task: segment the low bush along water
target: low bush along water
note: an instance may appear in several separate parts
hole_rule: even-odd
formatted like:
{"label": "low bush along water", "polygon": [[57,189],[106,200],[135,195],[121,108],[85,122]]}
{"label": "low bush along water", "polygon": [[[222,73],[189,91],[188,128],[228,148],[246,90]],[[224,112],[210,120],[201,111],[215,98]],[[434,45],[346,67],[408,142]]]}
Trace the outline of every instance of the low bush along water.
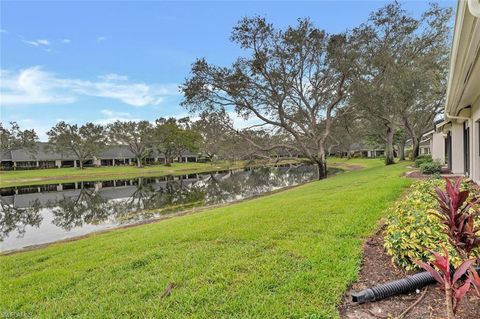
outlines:
{"label": "low bush along water", "polygon": [[[457,265],[460,260],[453,249],[448,243],[447,237],[441,230],[442,226],[438,218],[431,213],[438,205],[436,200],[433,195],[435,185],[443,189],[445,184],[444,179],[429,179],[416,182],[409,188],[407,195],[398,200],[390,210],[387,221],[385,240],[385,246],[394,263],[408,270],[419,269],[413,260],[431,261],[433,257],[429,250],[440,252],[444,244],[452,257],[452,262]],[[469,188],[469,184],[463,183],[462,188]]]}

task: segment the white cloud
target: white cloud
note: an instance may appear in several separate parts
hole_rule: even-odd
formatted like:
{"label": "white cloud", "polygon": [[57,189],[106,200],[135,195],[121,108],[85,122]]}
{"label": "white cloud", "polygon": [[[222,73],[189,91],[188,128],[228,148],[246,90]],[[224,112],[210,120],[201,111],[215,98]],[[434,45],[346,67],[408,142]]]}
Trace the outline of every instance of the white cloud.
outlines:
{"label": "white cloud", "polygon": [[119,112],[111,110],[105,109],[104,109],[99,112],[102,114],[107,117],[105,118],[94,121],[95,124],[107,125],[112,123],[116,121],[133,121],[137,122],[143,120],[138,118],[134,118],[131,113],[127,112]]}
{"label": "white cloud", "polygon": [[43,71],[38,67],[33,67],[21,71],[17,73],[6,70],[0,70],[0,105],[18,105],[41,104],[65,104],[74,102],[74,97],[68,94],[60,93],[54,88],[57,86],[55,77],[51,74]]}
{"label": "white cloud", "polygon": [[39,43],[41,45],[50,45],[50,42],[48,40],[44,39],[40,39],[35,42]]}
{"label": "white cloud", "polygon": [[71,40],[69,39],[62,39],[62,43],[67,44],[71,43]]}
{"label": "white cloud", "polygon": [[97,78],[99,78],[106,81],[127,81],[128,79],[128,77],[124,75],[120,75],[115,73],[110,73],[108,74],[102,75]]}
{"label": "white cloud", "polygon": [[106,109],[104,109],[100,111],[100,113],[106,116],[111,117],[131,117],[131,113],[127,112],[118,112]]}
{"label": "white cloud", "polygon": [[33,41],[23,40],[24,43],[34,46],[40,46],[38,45],[40,44],[35,41]]}
{"label": "white cloud", "polygon": [[98,36],[97,39],[98,42],[102,42],[107,40],[107,37],[103,36]]}
{"label": "white cloud", "polygon": [[36,40],[23,40],[23,42],[32,46],[38,47],[41,46],[49,46],[51,44],[49,40],[45,39],[40,39]]}
{"label": "white cloud", "polygon": [[16,72],[8,70],[2,70],[0,73],[0,104],[5,106],[12,105],[53,104],[62,104],[73,103],[81,96],[93,96],[107,98],[117,100],[129,105],[139,107],[149,105],[157,105],[163,101],[165,97],[179,94],[177,84],[169,84],[165,85],[157,84],[133,83],[128,81],[128,77],[112,73],[100,77],[100,80],[94,81],[70,78],[63,78],[59,77],[55,74],[45,71],[40,66],[36,66]]}

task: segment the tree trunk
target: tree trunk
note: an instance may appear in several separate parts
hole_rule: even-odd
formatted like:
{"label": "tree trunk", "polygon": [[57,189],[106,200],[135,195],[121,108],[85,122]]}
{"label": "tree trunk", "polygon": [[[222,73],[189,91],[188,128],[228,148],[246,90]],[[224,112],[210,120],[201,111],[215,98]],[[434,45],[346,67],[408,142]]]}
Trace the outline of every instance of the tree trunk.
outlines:
{"label": "tree trunk", "polygon": [[399,142],[398,146],[399,152],[399,159],[402,161],[406,160],[405,159],[405,141],[401,140],[403,141]]}
{"label": "tree trunk", "polygon": [[83,160],[79,160],[79,163],[80,169],[83,169]]}
{"label": "tree trunk", "polygon": [[387,135],[385,149],[385,165],[390,165],[395,163],[394,160],[393,142],[394,134],[393,129],[389,126],[387,126]]}
{"label": "tree trunk", "polygon": [[318,179],[321,180],[327,178],[327,166],[325,156],[324,154],[319,157],[320,158],[315,159],[316,167],[317,165]]}
{"label": "tree trunk", "polygon": [[412,138],[413,145],[412,160],[415,160],[419,155],[420,146],[419,139],[415,138]]}
{"label": "tree trunk", "polygon": [[137,168],[140,168],[142,166],[141,163],[141,158],[139,157],[137,157]]}

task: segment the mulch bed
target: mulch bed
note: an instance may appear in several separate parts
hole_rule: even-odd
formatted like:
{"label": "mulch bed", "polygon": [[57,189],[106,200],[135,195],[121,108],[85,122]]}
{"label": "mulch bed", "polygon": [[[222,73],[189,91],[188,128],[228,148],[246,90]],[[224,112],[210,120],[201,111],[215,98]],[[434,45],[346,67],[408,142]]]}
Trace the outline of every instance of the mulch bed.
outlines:
{"label": "mulch bed", "polygon": [[[383,300],[371,303],[359,304],[352,303],[350,295],[353,292],[362,290],[389,281],[403,278],[408,275],[405,271],[397,268],[393,265],[383,246],[383,226],[379,231],[364,244],[363,253],[363,260],[359,280],[353,284],[351,288],[347,293],[339,309],[342,318],[353,319],[400,318],[406,319],[445,318],[443,293],[438,289],[438,285],[431,285],[421,291],[408,294],[391,297]],[[464,299],[457,313],[457,318],[462,319],[480,319],[480,299],[476,298],[472,290]],[[419,302],[401,317],[399,316],[404,312],[417,301]]]}
{"label": "mulch bed", "polygon": [[[419,169],[416,168],[411,166],[406,167],[412,170],[407,172],[406,171],[405,175],[407,178],[418,179],[425,179],[430,178],[433,176],[431,175],[422,174]],[[447,168],[443,167],[441,172],[441,176],[444,177],[452,178],[460,176],[462,175],[457,174],[451,174]]]}

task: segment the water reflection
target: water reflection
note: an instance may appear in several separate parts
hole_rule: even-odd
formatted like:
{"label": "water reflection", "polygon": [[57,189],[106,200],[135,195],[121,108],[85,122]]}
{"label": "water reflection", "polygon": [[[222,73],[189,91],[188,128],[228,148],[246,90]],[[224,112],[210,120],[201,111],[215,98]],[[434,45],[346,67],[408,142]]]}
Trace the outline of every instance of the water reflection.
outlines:
{"label": "water reflection", "polygon": [[137,178],[135,179],[72,183],[38,186],[31,186],[0,189],[0,230],[1,250],[8,250],[67,238],[120,225],[129,224],[155,218],[192,207],[230,202],[247,198],[278,189],[307,182],[316,178],[316,170],[309,165],[269,168],[261,168],[188,175],[176,177]]}

